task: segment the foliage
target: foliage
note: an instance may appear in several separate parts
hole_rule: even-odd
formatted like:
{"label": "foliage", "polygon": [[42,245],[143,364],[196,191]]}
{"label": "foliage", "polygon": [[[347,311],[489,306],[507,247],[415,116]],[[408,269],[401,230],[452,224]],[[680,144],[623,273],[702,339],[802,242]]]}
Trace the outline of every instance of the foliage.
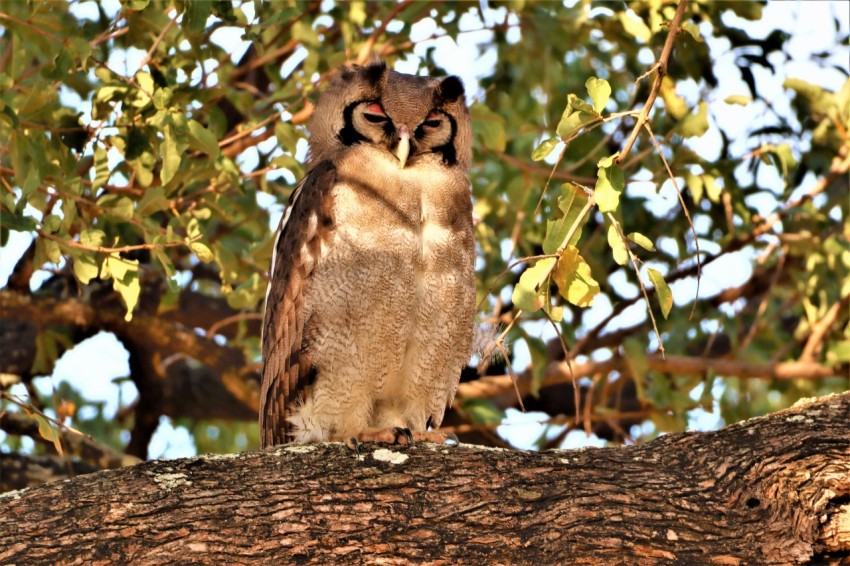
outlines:
{"label": "foliage", "polygon": [[[168,406],[177,355],[184,376],[202,374],[222,384],[234,402],[256,409],[257,327],[272,248],[271,218],[276,217],[304,170],[305,123],[327,78],[345,61],[364,60],[373,51],[389,61],[441,76],[452,66],[441,54],[475,40],[488,61],[477,64],[480,89],[471,108],[476,141],[472,188],[477,219],[479,293],[483,318],[500,325],[518,360],[527,349],[533,366],[519,380],[555,422],[624,440],[633,434],[628,427],[649,420],[653,433],[683,429],[696,408],[712,410],[716,382],[727,422],[789,405],[800,397],[846,388],[850,348],[847,299],[850,294],[850,233],[846,220],[850,80],[837,92],[791,77],[783,83],[794,109],[783,113],[760,90],[758,75],[779,73],[773,61],[787,49],[788,35],[776,29],[761,40],[734,23],[761,18],[762,2],[688,2],[663,77],[655,69],[678,4],[660,0],[616,2],[461,4],[431,3],[231,2],[196,0],[125,0],[120,4],[4,0],[0,4],[0,238],[5,245],[12,231],[34,234],[33,249],[19,262],[17,274],[47,269],[51,279],[31,292],[42,313],[31,317],[39,333],[31,345],[37,365],[16,370],[25,382],[51,371],[53,361],[96,328],[114,332],[131,353],[131,376],[140,392],[131,434],[145,447],[160,415],[190,418]],[[740,79],[750,92],[727,96],[724,103],[749,126],[721,122],[713,109],[720,79],[714,71],[720,47],[734,52]],[[580,364],[614,358],[624,363],[587,374],[575,396],[549,370],[568,356]],[[751,272],[742,283],[695,296],[696,276],[714,262]],[[496,399],[460,402],[457,410],[475,427],[492,430],[511,402]],[[215,433],[193,414],[191,426],[203,450],[234,450],[237,434],[217,420]],[[774,380],[777,364],[792,362],[824,372]],[[94,309],[84,321],[62,316],[64,306],[78,300]],[[694,151],[694,140],[710,134],[719,141],[716,156]],[[148,317],[168,319],[176,329],[164,338]],[[649,316],[616,317],[642,301]],[[716,371],[717,359],[738,361],[742,369]],[[503,362],[479,368],[495,376],[508,371]],[[14,287],[12,278],[4,293],[30,294],[29,285]],[[232,46],[239,36],[252,46],[244,55]],[[658,94],[644,127],[637,117]],[[635,406],[629,414],[621,400],[628,390]],[[121,422],[101,440],[115,443]],[[556,346],[547,349],[540,321]],[[633,129],[638,136],[634,147],[626,147]],[[757,201],[770,200],[768,215]]]}

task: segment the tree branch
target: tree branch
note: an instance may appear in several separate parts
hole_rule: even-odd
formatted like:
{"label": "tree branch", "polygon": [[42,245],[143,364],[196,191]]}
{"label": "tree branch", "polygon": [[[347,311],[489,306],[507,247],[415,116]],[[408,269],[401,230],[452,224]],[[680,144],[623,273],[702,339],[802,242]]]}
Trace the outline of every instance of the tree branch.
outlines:
{"label": "tree branch", "polygon": [[[841,369],[821,365],[814,362],[788,362],[768,364],[759,364],[738,360],[723,358],[668,356],[664,359],[659,355],[651,355],[646,358],[648,368],[656,371],[680,375],[700,375],[709,370],[725,376],[779,380],[806,379],[810,380],[841,376]],[[629,366],[624,358],[615,357],[605,361],[599,362],[592,361],[581,364],[562,362],[550,364],[539,387],[547,387],[600,374],[607,374],[613,371],[628,372]],[[471,398],[494,398],[511,392],[513,388],[511,377],[507,374],[497,376],[484,376],[477,380],[460,384],[457,393],[457,400]],[[531,392],[532,374],[530,367],[519,377],[518,386],[522,395],[527,395]]]}
{"label": "tree branch", "polygon": [[408,448],[367,446],[359,459],[341,444],[297,445],[264,452],[152,462],[1,495],[0,563],[60,563],[70,555],[83,562],[206,563],[292,562],[318,564],[353,562],[419,563],[437,556],[447,563],[500,563],[781,564],[824,563],[850,555],[850,471],[850,393],[801,402],[790,409],[708,433],[669,434],[647,445],[570,451],[528,452],[421,444]]}
{"label": "tree branch", "polygon": [[654,68],[656,76],[647,100],[628,139],[619,155],[615,160],[619,165],[627,158],[641,130],[648,119],[649,113],[655,102],[663,80],[667,73],[667,67],[675,39],[678,33],[683,15],[687,5],[687,0],[680,0],[673,18],[669,25],[668,34],[659,59]]}

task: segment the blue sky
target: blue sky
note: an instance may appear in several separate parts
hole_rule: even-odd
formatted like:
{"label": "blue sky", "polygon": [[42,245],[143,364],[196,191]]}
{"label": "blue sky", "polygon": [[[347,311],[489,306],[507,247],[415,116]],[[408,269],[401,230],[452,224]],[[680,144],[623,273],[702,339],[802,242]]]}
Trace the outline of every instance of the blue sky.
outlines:
{"label": "blue sky", "polygon": [[[765,7],[763,20],[756,22],[741,20],[727,13],[728,22],[749,31],[752,36],[764,37],[774,29],[782,29],[793,35],[787,47],[790,60],[786,61],[778,53],[770,57],[779,72],[774,76],[759,68],[755,70],[759,91],[770,100],[778,112],[790,116],[790,97],[781,85],[786,77],[800,78],[833,90],[839,89],[847,77],[828,65],[815,65],[813,53],[836,50],[832,63],[848,68],[850,50],[846,46],[836,49],[838,38],[833,31],[832,19],[837,17],[845,35],[850,27],[850,11],[846,2],[774,1]],[[35,380],[39,389],[48,392],[61,381],[67,381],[87,398],[105,402],[108,415],[118,409],[119,391],[112,379],[128,376],[127,353],[111,334],[100,333],[65,354],[58,362],[52,376]],[[741,134],[763,119],[764,106],[758,102],[745,107],[726,104],[723,100],[730,95],[750,93],[738,72],[726,40],[712,40],[711,51],[716,60],[715,72],[721,82],[708,101],[711,114],[735,141],[731,148],[733,154],[742,155],[750,149]],[[495,64],[495,52],[477,47],[491,38],[488,31],[468,31],[458,43],[446,38],[418,44],[416,54],[434,46],[436,59],[446,70],[464,78],[471,100],[479,96],[477,79]],[[723,289],[743,283],[751,274],[752,250],[743,250],[709,266],[704,270],[700,293],[704,297],[714,295]],[[151,445],[150,454],[154,458],[192,455],[196,450],[187,429],[174,426],[164,417]],[[540,421],[548,417],[540,414],[525,415],[512,411],[501,432],[519,446],[529,446],[544,431]],[[627,187],[630,194],[649,198],[652,210],[665,211],[678,206],[672,186],[668,181],[656,194],[656,185],[636,183]],[[12,269],[33,236],[13,231],[9,243],[0,250],[0,286],[5,286]],[[218,31],[211,40],[224,45],[238,58],[249,44],[240,39],[241,32],[232,28]],[[113,53],[109,63],[111,68],[133,74],[144,53],[137,50]],[[689,142],[693,150],[707,156],[716,155],[720,147],[720,135],[714,128],[702,137]],[[645,318],[645,305],[640,301],[617,317],[610,328],[630,325]],[[694,298],[695,279],[676,282],[672,287],[677,307],[686,305]],[[751,197],[751,204],[767,214],[781,204],[768,192]],[[715,414],[698,413],[690,424],[697,429],[715,428],[721,424]],[[693,106],[699,101],[697,83],[691,81],[679,84],[679,93]],[[591,320],[600,320],[610,312],[612,305],[603,297],[599,297],[592,308]],[[781,178],[769,168],[761,167],[762,185],[782,187]],[[567,446],[600,444],[597,440],[575,431],[567,440]],[[283,208],[267,195],[260,195],[261,203],[273,211],[272,226],[276,225]],[[412,39],[426,38],[434,32],[434,24],[423,22],[413,28]],[[120,387],[121,403],[126,405],[137,395],[134,386],[126,381]],[[515,349],[515,367],[524,369],[530,358],[521,343]],[[466,30],[475,30],[488,23],[468,14],[460,20]],[[95,17],[93,2],[81,2],[75,8],[80,17]],[[414,55],[395,65],[399,71],[412,72],[418,65]],[[637,293],[637,288],[626,281],[624,274],[614,275],[622,280],[616,283]],[[250,170],[255,160],[248,153],[240,165]],[[91,108],[87,101],[72,100],[85,113]],[[545,338],[551,337],[548,328],[542,324],[535,328]],[[816,180],[810,176],[799,190],[807,190]],[[43,272],[35,277],[32,285],[37,286],[48,274]],[[520,31],[510,31],[509,40],[521,40]],[[495,11],[486,18],[501,22],[499,11]],[[672,239],[658,241],[659,247],[676,244]],[[701,249],[711,251],[713,243],[701,241]],[[107,12],[117,10],[118,2],[107,3]],[[250,16],[251,3],[246,3],[246,13]]]}

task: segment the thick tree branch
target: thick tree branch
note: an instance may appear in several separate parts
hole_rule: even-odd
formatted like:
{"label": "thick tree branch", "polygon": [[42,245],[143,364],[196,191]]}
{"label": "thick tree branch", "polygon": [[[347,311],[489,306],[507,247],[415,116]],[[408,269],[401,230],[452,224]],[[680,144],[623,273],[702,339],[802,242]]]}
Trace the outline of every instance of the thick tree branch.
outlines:
{"label": "thick tree branch", "polygon": [[[112,469],[140,463],[139,459],[116,451],[109,447],[77,433],[60,429],[56,431],[60,438],[63,448],[68,454],[76,456],[100,469]],[[40,435],[38,422],[20,413],[2,412],[0,416],[0,429],[9,434],[22,435],[28,436],[34,440],[49,446],[53,446],[52,442],[46,440]]]}
{"label": "thick tree branch", "polygon": [[[713,371],[720,375],[733,377],[779,380],[808,379],[812,380],[838,376],[848,373],[846,368],[830,367],[813,362],[791,362],[760,364],[725,358],[667,356],[665,360],[659,355],[651,355],[646,358],[647,366],[651,370],[679,375],[700,375],[707,371]],[[630,373],[630,367],[626,359],[618,356],[601,362],[592,361],[580,364],[572,363],[571,372],[566,362],[553,363],[549,365],[540,387],[546,387],[600,374],[606,375],[614,371]],[[513,383],[510,375],[483,376],[478,380],[460,384],[457,393],[457,400],[469,398],[495,398],[513,393]],[[519,377],[518,386],[522,395],[526,395],[531,391],[532,376],[530,368]]]}
{"label": "thick tree branch", "polygon": [[69,299],[59,300],[47,297],[31,297],[7,291],[0,291],[0,317],[13,320],[28,320],[42,325],[47,324],[98,328],[115,334],[123,341],[130,341],[144,346],[164,358],[177,354],[187,356],[219,371],[229,391],[249,406],[256,406],[258,393],[247,386],[243,373],[246,364],[242,350],[220,346],[210,339],[199,335],[191,330],[156,316],[136,314],[130,322],[126,322],[121,308],[96,307],[79,299]]}
{"label": "thick tree branch", "polygon": [[439,559],[449,563],[502,563],[779,564],[825,563],[850,555],[850,393],[804,402],[777,414],[750,420],[712,433],[670,434],[644,446],[536,453],[461,447],[366,448],[359,460],[341,444],[302,445],[264,452],[147,463],[6,494],[0,500],[4,521],[0,521],[0,561],[7,563],[50,563],[72,556],[81,561],[166,563],[175,562],[244,564],[261,562],[298,563],[380,562],[407,564]]}

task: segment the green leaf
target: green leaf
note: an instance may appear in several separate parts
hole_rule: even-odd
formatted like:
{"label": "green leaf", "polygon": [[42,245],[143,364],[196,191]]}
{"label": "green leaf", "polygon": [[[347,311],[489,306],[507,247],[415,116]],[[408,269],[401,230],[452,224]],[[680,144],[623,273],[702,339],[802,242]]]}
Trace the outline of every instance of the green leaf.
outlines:
{"label": "green leaf", "polygon": [[656,290],[656,295],[663,315],[666,320],[673,305],[673,298],[671,290],[665,281],[662,274],[658,271],[651,268],[647,268],[649,278]]}
{"label": "green leaf", "polygon": [[622,266],[627,264],[629,260],[629,255],[627,247],[615,225],[611,224],[608,229],[607,237],[608,243],[613,252],[613,257],[616,263]]}
{"label": "green leaf", "polygon": [[182,158],[174,130],[172,126],[168,126],[163,130],[164,138],[160,146],[160,151],[163,162],[160,174],[160,178],[163,185],[167,185],[178,171]]}
{"label": "green leaf", "polygon": [[192,251],[198,258],[198,259],[204,263],[208,263],[214,260],[215,257],[211,250],[204,244],[199,242],[193,242],[190,244],[190,248]]}
{"label": "green leaf", "polygon": [[[604,213],[616,211],[619,205],[620,196],[625,187],[624,175],[622,169],[617,165],[613,165],[613,157],[600,159],[597,175],[598,179],[595,190],[595,194],[596,202],[600,212]],[[607,167],[605,164],[611,164]]]}
{"label": "green leaf", "polygon": [[74,250],[70,252],[73,259],[73,271],[78,280],[84,285],[88,284],[92,279],[99,277],[100,268],[97,257],[95,252],[86,252],[79,250]]}
{"label": "green leaf", "polygon": [[58,434],[49,421],[45,417],[38,413],[32,412],[31,415],[37,422],[39,435],[48,442],[52,442],[59,455],[62,456],[63,452],[60,440]]}
{"label": "green leaf", "polygon": [[[570,183],[562,184],[558,205],[563,215],[560,219],[547,221],[547,230],[543,245],[544,254],[555,254],[562,245],[568,233],[577,220],[588,199],[587,195],[582,190]],[[581,225],[574,233],[568,244],[574,245],[579,241],[582,232]],[[582,221],[582,227],[587,221],[588,217],[586,215]]]}
{"label": "green leaf", "polygon": [[524,339],[528,347],[531,359],[532,378],[530,391],[533,396],[538,397],[542,383],[545,377],[547,368],[549,363],[549,356],[545,342],[540,339],[525,335]]}
{"label": "green leaf", "polygon": [[686,185],[690,191],[694,202],[699,203],[702,198],[704,187],[702,175],[695,175],[689,171],[685,175],[685,179]]}
{"label": "green leaf", "polygon": [[498,152],[504,152],[506,148],[507,140],[505,132],[505,122],[503,117],[482,104],[475,104],[470,110],[470,116],[473,122],[473,130],[481,141],[483,146],[487,149]]}
{"label": "green leaf", "polygon": [[140,293],[140,285],[138,269],[139,265],[138,260],[129,260],[121,257],[116,253],[112,253],[107,256],[104,266],[103,272],[111,275],[113,279],[113,289],[118,292],[127,309],[125,320],[129,322],[132,318],[134,309],[138,301]]}
{"label": "green leaf", "polygon": [[602,112],[608,103],[612,90],[607,80],[590,77],[585,84],[587,90],[593,102],[593,109],[598,113]]}
{"label": "green leaf", "polygon": [[676,84],[666,75],[662,80],[660,88],[660,92],[666,108],[670,115],[678,121],[688,114],[688,108],[685,99],[678,95],[676,91]]}
{"label": "green leaf", "polygon": [[252,309],[256,307],[265,297],[266,286],[259,274],[254,273],[246,280],[239,284],[233,292],[227,294],[227,302],[230,307],[237,310]]}
{"label": "green leaf", "polygon": [[574,305],[581,307],[588,307],[592,305],[594,297],[600,293],[599,284],[593,279],[590,267],[579,253],[578,249],[573,246],[568,246],[559,260],[554,273],[554,279],[559,288],[560,295]]}
{"label": "green leaf", "polygon": [[185,5],[181,27],[188,35],[197,35],[205,30],[207,20],[213,3],[208,0],[185,0]]}
{"label": "green leaf", "polygon": [[188,127],[191,140],[195,141],[200,149],[216,160],[220,153],[218,141],[211,131],[207,129],[194,119],[188,121]]}
{"label": "green leaf", "polygon": [[744,95],[732,95],[725,98],[724,102],[731,105],[733,104],[737,105],[746,106],[753,101],[751,97]]}
{"label": "green leaf", "polygon": [[36,266],[40,267],[48,262],[55,264],[58,264],[61,260],[62,254],[58,244],[56,241],[44,238],[35,238],[36,245],[35,256],[33,261]]}
{"label": "green leaf", "polygon": [[701,43],[704,41],[701,35],[698,25],[688,21],[681,24],[681,28],[689,34],[696,41]]}
{"label": "green leaf", "polygon": [[153,97],[154,106],[159,110],[167,110],[173,98],[173,89],[169,87],[162,87],[155,90]]}
{"label": "green leaf", "polygon": [[532,161],[539,161],[543,160],[550,155],[560,141],[558,138],[548,138],[539,144],[532,153]]}
{"label": "green leaf", "polygon": [[579,98],[574,94],[568,94],[568,102],[556,129],[556,133],[562,140],[566,140],[585,125],[598,120],[598,116],[594,108]]}
{"label": "green leaf", "polygon": [[468,416],[472,424],[485,425],[497,425],[501,423],[504,418],[504,412],[497,407],[493,402],[487,399],[475,398],[470,398],[462,400],[461,405],[462,411]]}
{"label": "green leaf", "polygon": [[149,73],[140,71],[135,74],[135,81],[139,88],[135,91],[135,96],[130,102],[131,105],[140,109],[151,103],[153,94],[155,89],[155,84],[152,75]]}
{"label": "green leaf", "polygon": [[512,297],[512,301],[516,307],[528,313],[535,312],[543,306],[543,302],[539,295],[538,290],[539,286],[545,282],[552,268],[555,264],[557,258],[543,258],[527,269],[521,276],[513,291]]}
{"label": "green leaf", "polygon": [[771,155],[774,159],[775,164],[780,171],[787,185],[790,179],[790,175],[796,170],[798,163],[789,144],[786,142],[776,146],[771,146]]}
{"label": "green leaf", "polygon": [[61,225],[61,219],[58,215],[50,213],[44,218],[42,222],[42,228],[46,233],[53,234],[57,232]]}
{"label": "green leaf", "polygon": [[97,200],[97,204],[112,215],[123,220],[130,220],[134,214],[134,204],[133,200],[126,196],[111,194],[107,194]]}
{"label": "green leaf", "polygon": [[189,221],[186,226],[186,233],[189,239],[194,240],[202,236],[200,225],[198,219],[193,217]]}
{"label": "green leaf", "polygon": [[102,230],[94,229],[90,229],[88,230],[84,230],[80,235],[80,240],[81,244],[91,247],[103,247],[106,239],[106,235]]}
{"label": "green leaf", "polygon": [[7,212],[6,210],[0,209],[0,226],[16,231],[27,232],[34,232],[38,227],[36,220],[27,215]]}
{"label": "green leaf", "polygon": [[700,137],[706,133],[709,127],[708,118],[708,106],[706,102],[701,101],[698,106],[696,113],[690,114],[680,121],[677,127],[678,131],[682,136],[687,138],[692,137]]}
{"label": "green leaf", "polygon": [[19,122],[18,118],[13,109],[9,107],[4,105],[2,109],[2,114],[0,114],[0,118],[1,117],[5,116],[11,124],[13,128],[19,128]]}
{"label": "green leaf", "polygon": [[349,20],[358,26],[362,27],[365,23],[367,15],[365,2],[361,0],[355,0],[349,3]]}
{"label": "green leaf", "polygon": [[161,187],[149,187],[145,192],[138,204],[138,213],[142,216],[148,216],[156,212],[167,209],[170,205],[169,200],[164,197],[164,189]]}
{"label": "green leaf", "polygon": [[634,242],[643,248],[648,251],[657,251],[654,245],[650,239],[642,234],[637,232],[633,232],[627,235],[628,239]]}
{"label": "green leaf", "polygon": [[643,20],[625,11],[621,11],[619,14],[619,19],[626,33],[645,43],[649,42],[652,36],[652,32]]}
{"label": "green leaf", "polygon": [[92,185],[92,190],[97,191],[109,181],[110,176],[110,172],[108,164],[108,159],[106,150],[99,145],[96,145],[94,152],[94,160],[95,176]]}
{"label": "green leaf", "polygon": [[74,57],[68,49],[62,48],[57,54],[50,65],[43,68],[42,75],[46,78],[53,80],[62,80],[68,73],[74,63]]}
{"label": "green leaf", "polygon": [[87,63],[88,59],[91,54],[93,49],[90,43],[83,37],[77,36],[73,36],[67,39],[70,49],[81,63],[84,70],[87,70]]}
{"label": "green leaf", "polygon": [[149,0],[122,0],[124,8],[132,10],[139,11],[143,10],[149,5]]}
{"label": "green leaf", "polygon": [[707,175],[702,175],[703,186],[708,197],[711,202],[716,203],[720,202],[720,198],[722,191],[722,189],[714,176],[706,174]]}
{"label": "green leaf", "polygon": [[843,364],[850,362],[850,340],[844,340],[829,343],[826,350],[826,361],[831,365]]}

